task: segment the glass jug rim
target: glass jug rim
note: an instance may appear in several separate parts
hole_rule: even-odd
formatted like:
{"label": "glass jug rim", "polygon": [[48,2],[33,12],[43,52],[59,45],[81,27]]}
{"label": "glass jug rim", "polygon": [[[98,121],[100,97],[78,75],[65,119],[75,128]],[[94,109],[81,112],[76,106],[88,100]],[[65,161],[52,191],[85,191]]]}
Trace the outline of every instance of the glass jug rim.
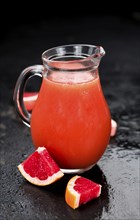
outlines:
{"label": "glass jug rim", "polygon": [[[81,44],[77,43],[79,44],[66,44],[53,47],[46,50],[42,53],[42,58],[44,61],[59,62],[61,61],[54,60],[50,59],[50,57],[47,57],[46,59],[46,54],[48,54],[48,53],[61,48],[76,47],[88,47],[90,49],[92,48],[97,49],[100,54],[100,56],[104,56],[105,54],[105,52],[102,46],[98,46],[89,44]],[[88,54],[84,54],[88,56],[83,58],[84,59],[79,59],[79,61],[83,60],[87,60],[90,59],[96,55],[98,54],[95,53],[93,53],[89,55]],[[73,62],[73,60],[69,60],[71,61],[62,61],[61,62],[69,63],[69,62]],[[78,62],[78,59],[77,60]]]}

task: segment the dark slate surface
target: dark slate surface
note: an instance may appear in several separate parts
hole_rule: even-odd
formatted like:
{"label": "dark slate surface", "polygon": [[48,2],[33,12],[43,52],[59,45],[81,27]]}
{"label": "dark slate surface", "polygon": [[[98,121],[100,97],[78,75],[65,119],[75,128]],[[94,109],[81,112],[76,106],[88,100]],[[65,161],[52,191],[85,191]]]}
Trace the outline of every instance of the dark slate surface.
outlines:
{"label": "dark slate surface", "polygon": [[[22,22],[22,25],[15,25],[11,23],[10,29],[1,36],[0,47],[1,54],[0,57],[0,170],[1,174],[0,189],[0,220],[42,220],[59,219],[88,220],[92,219],[113,220],[136,220],[140,219],[140,177],[139,173],[140,163],[139,159],[140,139],[140,23],[131,16],[104,15],[100,16],[96,14],[96,16],[88,15],[71,18],[62,18],[47,19],[43,18],[33,23]],[[67,175],[58,182],[46,187],[37,187],[30,184],[22,177],[16,166],[21,162],[34,150],[30,135],[30,130],[22,124],[15,112],[12,98],[14,86],[18,76],[23,69],[30,65],[41,63],[41,53],[48,48],[59,45],[70,43],[86,43],[98,45],[102,45],[106,51],[106,55],[103,59],[100,66],[100,76],[103,89],[106,99],[109,105],[112,116],[118,123],[118,129],[116,137],[110,139],[110,143],[103,157],[93,169],[82,175],[86,177],[102,184],[102,195],[97,199],[92,201],[76,210],[73,210],[67,206],[64,200],[64,195],[66,184],[71,176]],[[29,90],[33,90],[39,85],[38,81],[34,82],[30,82]]]}

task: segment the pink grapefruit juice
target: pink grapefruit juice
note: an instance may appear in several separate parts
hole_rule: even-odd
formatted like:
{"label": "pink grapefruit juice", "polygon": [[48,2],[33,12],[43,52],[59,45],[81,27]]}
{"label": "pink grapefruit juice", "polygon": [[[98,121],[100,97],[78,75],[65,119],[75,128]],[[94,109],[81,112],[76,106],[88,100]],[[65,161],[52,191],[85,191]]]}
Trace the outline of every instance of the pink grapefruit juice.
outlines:
{"label": "pink grapefruit juice", "polygon": [[33,141],[35,146],[45,146],[53,158],[61,168],[84,168],[97,162],[105,151],[110,138],[111,122],[110,113],[106,102],[103,95],[98,74],[96,78],[90,77],[88,75],[81,80],[84,82],[72,83],[62,78],[61,82],[56,82],[48,78],[43,77],[42,85],[40,90],[39,95],[32,113],[31,120],[31,132]]}

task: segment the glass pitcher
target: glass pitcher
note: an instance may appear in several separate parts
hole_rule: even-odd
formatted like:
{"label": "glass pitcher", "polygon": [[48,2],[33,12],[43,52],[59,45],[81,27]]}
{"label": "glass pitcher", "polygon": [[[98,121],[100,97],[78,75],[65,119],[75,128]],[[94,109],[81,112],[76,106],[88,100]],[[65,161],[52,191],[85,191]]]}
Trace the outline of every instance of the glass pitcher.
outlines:
{"label": "glass pitcher", "polygon": [[[96,164],[103,154],[109,142],[111,127],[111,118],[109,109],[103,94],[100,82],[98,69],[101,59],[105,53],[104,48],[97,46],[78,44],[73,45],[65,45],[49,49],[42,54],[43,65],[37,65],[26,68],[20,75],[15,86],[14,97],[15,106],[18,113],[23,122],[30,127],[31,131],[32,140],[35,147],[44,146],[47,148],[50,154],[57,163],[64,173],[80,173],[86,171]],[[34,107],[31,114],[25,108],[23,101],[23,93],[28,79],[36,75],[43,78],[42,79],[41,87]]]}

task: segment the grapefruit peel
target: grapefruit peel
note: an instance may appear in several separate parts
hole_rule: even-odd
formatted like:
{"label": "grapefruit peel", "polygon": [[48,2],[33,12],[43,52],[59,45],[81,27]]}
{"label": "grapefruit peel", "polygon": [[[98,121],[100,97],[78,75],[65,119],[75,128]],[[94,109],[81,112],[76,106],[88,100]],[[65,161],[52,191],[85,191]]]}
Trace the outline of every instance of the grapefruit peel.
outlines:
{"label": "grapefruit peel", "polygon": [[111,119],[111,132],[110,136],[112,137],[116,135],[117,129],[117,122],[115,120]]}

